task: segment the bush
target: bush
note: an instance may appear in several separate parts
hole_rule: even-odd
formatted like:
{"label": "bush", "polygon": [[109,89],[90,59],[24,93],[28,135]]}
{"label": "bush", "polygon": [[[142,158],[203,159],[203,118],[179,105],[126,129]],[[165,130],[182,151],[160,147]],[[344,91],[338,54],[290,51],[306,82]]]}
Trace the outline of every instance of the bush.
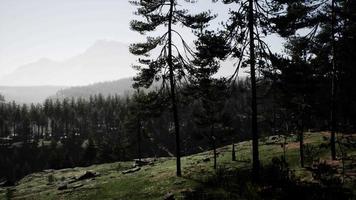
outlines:
{"label": "bush", "polygon": [[8,188],[7,187],[5,196],[7,200],[8,200],[12,199],[13,195],[13,189]]}
{"label": "bush", "polygon": [[48,184],[53,184],[55,181],[55,176],[54,178],[53,174],[49,174],[51,175],[48,175],[47,180],[48,180]]}
{"label": "bush", "polygon": [[319,147],[314,146],[310,144],[305,144],[304,148],[305,162],[306,164],[310,166],[311,165],[315,162],[313,161],[317,161],[319,160],[319,156],[320,152],[321,152]]}
{"label": "bush", "polygon": [[328,187],[337,186],[341,185],[342,183],[341,179],[338,175],[337,177],[337,169],[336,169],[330,165],[329,166],[326,162],[322,162],[317,165],[316,166],[314,170],[313,168],[312,174],[313,178],[318,181],[322,184]]}

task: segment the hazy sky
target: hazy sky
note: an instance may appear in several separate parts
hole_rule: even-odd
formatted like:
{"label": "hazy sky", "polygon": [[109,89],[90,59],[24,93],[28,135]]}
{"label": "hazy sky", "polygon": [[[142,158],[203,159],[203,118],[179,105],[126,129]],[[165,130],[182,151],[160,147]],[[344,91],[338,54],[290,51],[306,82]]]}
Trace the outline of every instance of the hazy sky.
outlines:
{"label": "hazy sky", "polygon": [[[56,60],[62,60],[78,54],[82,52],[98,40],[113,40],[125,43],[130,43],[138,39],[140,36],[129,29],[129,22],[133,17],[134,6],[130,5],[127,0],[0,0],[0,77],[12,71],[19,66],[25,64],[39,60],[41,58],[48,58]],[[213,8],[213,12],[217,12],[222,17],[226,17],[227,13],[227,7],[220,4],[212,4],[210,0],[200,0],[198,4],[192,4],[182,3],[183,6],[188,6],[192,11],[205,10]]]}
{"label": "hazy sky", "polygon": [[129,30],[128,25],[134,9],[126,0],[0,0],[0,76],[11,71],[16,67],[20,65],[35,61],[43,57],[59,60],[70,57],[82,52],[97,40],[104,39],[108,39],[126,42],[130,42],[133,38],[133,33]]}

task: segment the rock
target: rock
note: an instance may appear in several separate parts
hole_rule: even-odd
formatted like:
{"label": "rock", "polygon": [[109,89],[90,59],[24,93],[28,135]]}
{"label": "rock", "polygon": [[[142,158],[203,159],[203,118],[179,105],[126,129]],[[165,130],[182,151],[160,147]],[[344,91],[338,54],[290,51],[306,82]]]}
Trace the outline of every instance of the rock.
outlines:
{"label": "rock", "polygon": [[270,139],[274,141],[280,139],[276,136],[272,136]]}
{"label": "rock", "polygon": [[72,185],[70,188],[74,189],[84,186],[83,184],[74,184],[76,185]]}
{"label": "rock", "polygon": [[67,180],[68,184],[70,184],[76,182],[78,180],[74,177],[70,177],[68,181]]}
{"label": "rock", "polygon": [[61,183],[58,187],[57,189],[60,190],[64,190],[68,189],[68,187],[67,183]]}
{"label": "rock", "polygon": [[175,181],[173,184],[176,185],[181,185],[186,181],[180,180]]}
{"label": "rock", "polygon": [[86,171],[83,175],[79,176],[76,180],[80,181],[81,180],[89,179],[94,178],[100,174],[97,174],[97,173],[90,171]]}
{"label": "rock", "polygon": [[122,174],[127,174],[136,172],[140,170],[142,168],[138,167],[136,167],[134,168],[123,171],[122,170]]}
{"label": "rock", "polygon": [[166,200],[175,200],[174,195],[173,193],[167,193],[164,197],[163,199]]}
{"label": "rock", "polygon": [[138,160],[134,160],[134,162],[133,166],[136,167],[148,165],[151,163],[149,162],[144,160],[140,160],[136,159]]}
{"label": "rock", "polygon": [[14,182],[9,180],[4,180],[6,181],[1,181],[0,183],[0,187],[8,187],[15,186],[15,183]]}
{"label": "rock", "polygon": [[139,167],[147,165],[153,165],[155,160],[156,159],[145,158],[147,159],[134,159],[134,163],[133,166],[135,167]]}
{"label": "rock", "polygon": [[190,197],[191,200],[193,198],[191,197],[190,196],[191,196],[196,193],[196,191],[192,189],[185,189],[181,191],[181,195],[187,199],[189,199],[189,197]]}

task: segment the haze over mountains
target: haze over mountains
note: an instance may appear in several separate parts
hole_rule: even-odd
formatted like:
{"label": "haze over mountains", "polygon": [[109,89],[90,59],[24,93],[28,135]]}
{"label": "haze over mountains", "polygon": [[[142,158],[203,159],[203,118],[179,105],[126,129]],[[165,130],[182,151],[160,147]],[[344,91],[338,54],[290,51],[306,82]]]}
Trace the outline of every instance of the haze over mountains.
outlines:
{"label": "haze over mountains", "polygon": [[[0,94],[4,95],[6,101],[15,101],[19,103],[42,103],[47,97],[60,98],[82,97],[87,98],[91,95],[102,93],[104,96],[117,94],[122,95],[132,91],[132,78],[137,72],[131,67],[138,58],[129,53],[128,45],[120,42],[108,40],[99,40],[82,53],[62,61],[57,61],[46,58],[43,58],[35,62],[21,66],[11,73],[0,78]],[[222,63],[222,67],[217,76],[232,74],[233,68],[232,60]]]}
{"label": "haze over mountains", "polygon": [[135,75],[135,71],[130,67],[135,61],[135,57],[129,53],[127,44],[114,41],[103,40],[99,40],[80,55],[75,56],[63,61],[55,61],[50,59],[44,58],[32,63],[21,66],[11,73],[0,78],[0,85],[13,86],[26,86],[61,85],[71,86],[86,85],[98,82],[114,80],[126,77],[131,77]]}
{"label": "haze over mountains", "polygon": [[[104,95],[114,93],[116,89],[116,94],[123,94],[126,89],[129,90],[131,86],[131,79],[125,78],[135,76],[135,71],[130,67],[135,61],[135,57],[128,52],[128,45],[120,42],[104,40],[99,40],[81,54],[72,57],[66,60],[60,61],[55,61],[47,58],[43,58],[35,62],[21,66],[11,73],[0,78],[0,94],[4,95],[6,101],[15,101],[19,103],[42,103],[48,97],[64,97],[80,96],[87,97],[91,94],[103,93]],[[75,87],[63,90],[71,86],[87,86],[85,87]],[[127,79],[119,80],[123,78]]]}
{"label": "haze over mountains", "polygon": [[133,82],[132,78],[125,78],[113,81],[108,81],[82,86],[75,86],[71,87],[65,86],[0,86],[0,94],[5,95],[5,102],[10,102],[14,101],[21,104],[43,103],[45,99],[50,98],[54,99],[75,98],[84,98],[88,99],[92,95],[102,94],[103,96],[114,95],[120,95],[122,96],[131,94],[133,90],[132,86]]}
{"label": "haze over mountains", "polygon": [[6,102],[10,102],[15,101],[15,102],[20,104],[27,103],[27,104],[32,103],[42,103],[45,99],[51,95],[55,95],[57,91],[65,88],[65,86],[0,86],[0,94],[4,96]]}

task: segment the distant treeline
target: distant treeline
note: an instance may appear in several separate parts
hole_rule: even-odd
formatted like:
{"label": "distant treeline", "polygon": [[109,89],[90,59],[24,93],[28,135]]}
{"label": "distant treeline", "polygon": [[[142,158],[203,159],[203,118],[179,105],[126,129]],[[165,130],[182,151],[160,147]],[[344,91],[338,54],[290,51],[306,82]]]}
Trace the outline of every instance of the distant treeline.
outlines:
{"label": "distant treeline", "polygon": [[71,87],[59,90],[56,94],[49,98],[57,98],[61,100],[65,98],[79,98],[79,97],[87,99],[91,96],[100,94],[104,96],[117,95],[115,94],[122,96],[132,94],[134,90],[132,87],[133,82],[132,78],[124,78],[119,80],[111,81],[107,81],[93,84],[85,86],[79,86]]}
{"label": "distant treeline", "polygon": [[[169,105],[167,91],[163,90],[159,91],[145,92],[137,90],[133,95],[124,97],[116,95],[112,96],[95,95],[88,98],[67,98],[62,100],[49,98],[43,104],[19,105],[14,102],[10,103],[0,103],[0,176],[14,181],[31,172],[50,168],[56,169],[79,166],[86,166],[91,164],[127,160],[144,157],[167,156],[174,156],[174,140],[172,140],[172,118]],[[233,87],[239,91],[238,95],[229,95],[222,100],[223,106],[219,108],[223,122],[216,122],[217,145],[230,143],[233,137],[237,139],[245,139],[249,134],[244,134],[248,128],[248,93],[249,87],[247,81],[242,81]],[[211,139],[205,126],[206,120],[197,114],[201,112],[202,102],[191,94],[186,86],[186,94],[178,97],[182,100],[179,108],[182,124],[182,153],[186,155],[208,149],[211,145]],[[233,111],[229,107],[238,108],[240,115],[233,117]]]}

